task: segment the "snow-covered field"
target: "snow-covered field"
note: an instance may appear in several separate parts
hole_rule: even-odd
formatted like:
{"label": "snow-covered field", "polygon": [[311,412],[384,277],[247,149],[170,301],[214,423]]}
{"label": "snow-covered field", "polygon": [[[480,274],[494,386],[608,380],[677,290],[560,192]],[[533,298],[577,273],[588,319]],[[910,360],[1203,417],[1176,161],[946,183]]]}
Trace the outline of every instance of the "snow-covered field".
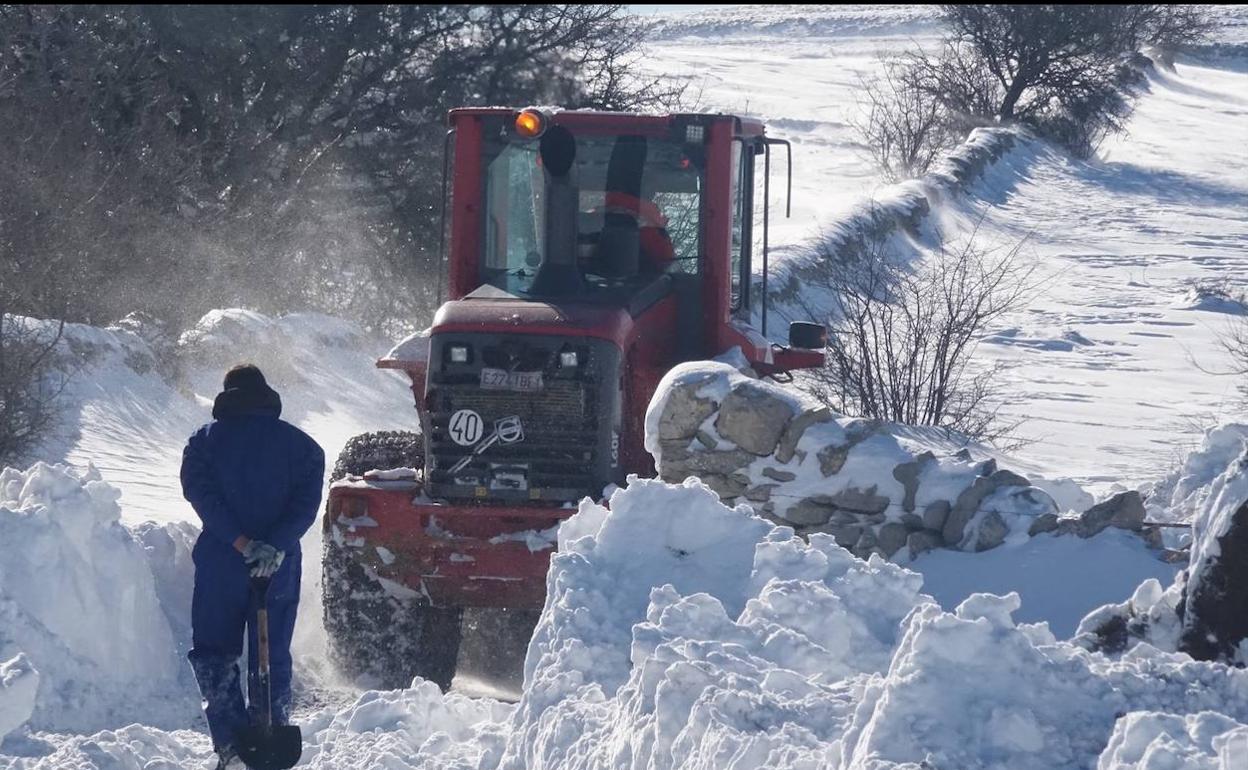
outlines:
{"label": "snow-covered field", "polygon": [[[964,197],[936,207],[932,221],[951,241],[979,226],[988,243],[1014,243],[1026,237],[1024,255],[1035,262],[1043,286],[1030,307],[1003,321],[981,352],[1010,364],[1012,396],[1004,414],[1024,418],[1025,461],[1046,474],[1072,477],[1100,493],[1120,483],[1131,488],[1161,475],[1195,444],[1204,429],[1245,410],[1232,381],[1202,372],[1226,365],[1215,338],[1244,307],[1201,301],[1190,292],[1194,282],[1224,282],[1231,292],[1248,291],[1248,74],[1243,65],[1218,68],[1180,60],[1174,72],[1155,72],[1125,135],[1109,140],[1097,162],[1079,162],[1041,143],[1025,142],[989,171]],[[781,270],[784,257],[863,203],[864,197],[887,198],[891,192],[871,166],[851,125],[860,117],[859,84],[879,68],[879,57],[933,43],[940,35],[931,10],[920,6],[798,6],[765,11],[749,5],[726,11],[681,15],[662,25],[648,64],[656,71],[689,75],[702,106],[764,117],[770,132],[794,142],[793,218],[773,229]],[[1240,41],[1246,13],[1223,7],[1228,40]]]}
{"label": "snow-covered field", "polygon": [[[931,552],[908,569],[877,559],[859,561],[823,536],[806,543],[741,509],[728,509],[697,483],[676,488],[642,480],[617,493],[608,508],[588,503],[561,531],[545,613],[527,657],[524,690],[518,705],[440,692],[429,682],[395,692],[362,692],[332,680],[321,659],[318,527],[305,543],[305,593],[296,645],[301,679],[334,692],[304,701],[305,766],[325,768],[1085,768],[1232,768],[1248,757],[1248,673],[1142,645],[1116,659],[1066,641],[1082,613],[1103,601],[1127,601],[1143,574],[1120,569],[1151,558],[1133,536],[1044,537],[985,553]],[[80,368],[71,382],[69,426],[34,458],[77,468],[39,467],[0,478],[0,770],[205,767],[210,751],[183,656],[189,603],[189,511],[176,481],[183,441],[207,416],[223,370],[239,360],[255,361],[285,398],[286,413],[334,454],[351,434],[415,422],[406,382],[371,365],[385,345],[332,318],[221,311],[179,343],[197,364],[179,373],[162,371],[149,346],[128,332],[73,327],[67,344]],[[1103,159],[1084,164],[1034,141],[1021,144],[962,196],[937,208],[932,221],[953,232],[981,226],[994,239],[1028,238],[1027,252],[1050,279],[1032,306],[1001,325],[981,350],[1011,364],[1012,413],[1029,418],[1021,464],[1052,479],[1073,478],[1095,493],[1158,482],[1154,515],[1190,519],[1205,503],[1198,490],[1222,474],[1244,448],[1248,430],[1223,430],[1184,471],[1177,464],[1208,424],[1241,410],[1231,381],[1207,375],[1194,365],[1218,366],[1215,334],[1239,308],[1202,301],[1189,292],[1191,282],[1212,278],[1248,290],[1248,66],[1233,57],[1212,66],[1189,61],[1153,76],[1127,135],[1106,144]],[[871,169],[852,132],[857,84],[878,67],[877,54],[933,42],[939,33],[925,7],[805,6],[686,14],[664,26],[648,60],[657,70],[693,74],[703,107],[754,112],[795,145],[794,218],[774,230],[782,257],[886,187]],[[1175,568],[1156,562],[1154,575],[1167,585]],[[1068,598],[1087,583],[1086,608]]]}

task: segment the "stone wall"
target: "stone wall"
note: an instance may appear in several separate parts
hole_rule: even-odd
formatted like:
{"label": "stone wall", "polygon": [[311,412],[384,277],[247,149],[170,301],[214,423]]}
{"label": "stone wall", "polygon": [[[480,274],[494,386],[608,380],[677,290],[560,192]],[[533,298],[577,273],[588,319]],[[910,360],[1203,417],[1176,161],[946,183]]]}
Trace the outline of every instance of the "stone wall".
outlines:
{"label": "stone wall", "polygon": [[917,233],[923,221],[941,200],[961,193],[990,167],[1022,142],[1033,137],[1021,128],[975,128],[964,142],[940,160],[922,178],[900,182],[887,188],[882,195],[865,202],[847,216],[831,225],[807,248],[787,258],[771,278],[769,294],[771,301],[781,307],[797,301],[808,293],[810,284],[826,283],[827,265],[853,261],[871,250],[873,244],[898,232]]}
{"label": "stone wall", "polygon": [[999,467],[985,452],[956,447],[945,433],[841,416],[802,399],[797,393],[724,362],[697,362],[676,367],[662,382],[647,415],[647,443],[662,479],[674,483],[696,475],[730,504],[747,503],[761,514],[800,533],[825,532],[862,558],[877,553],[889,559],[906,560],[933,548],[981,551],[1049,532],[1090,537],[1110,526],[1141,531],[1145,508],[1138,492],[1123,493],[1078,515],[1064,514],[1049,493],[1018,473]]}

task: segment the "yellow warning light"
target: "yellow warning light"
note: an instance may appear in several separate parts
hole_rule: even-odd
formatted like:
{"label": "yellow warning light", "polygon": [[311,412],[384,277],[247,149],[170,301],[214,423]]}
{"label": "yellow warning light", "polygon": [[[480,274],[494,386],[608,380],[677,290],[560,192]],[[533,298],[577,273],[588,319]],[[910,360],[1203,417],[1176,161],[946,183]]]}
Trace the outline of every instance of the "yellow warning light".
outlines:
{"label": "yellow warning light", "polygon": [[546,120],[538,110],[527,109],[518,113],[514,123],[516,132],[519,135],[526,138],[536,138],[542,135],[546,128]]}

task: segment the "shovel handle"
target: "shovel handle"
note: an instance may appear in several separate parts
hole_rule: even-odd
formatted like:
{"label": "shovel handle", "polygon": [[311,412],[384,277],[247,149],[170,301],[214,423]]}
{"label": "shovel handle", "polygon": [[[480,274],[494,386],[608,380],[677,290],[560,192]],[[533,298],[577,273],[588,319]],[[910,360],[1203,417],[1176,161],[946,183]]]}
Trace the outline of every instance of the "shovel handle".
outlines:
{"label": "shovel handle", "polygon": [[270,727],[272,723],[272,704],[270,684],[270,659],[267,602],[267,594],[271,579],[267,577],[253,577],[249,583],[256,601],[257,662],[260,692],[253,694],[252,698],[258,697],[262,698],[264,708],[260,710],[260,722],[263,727]]}

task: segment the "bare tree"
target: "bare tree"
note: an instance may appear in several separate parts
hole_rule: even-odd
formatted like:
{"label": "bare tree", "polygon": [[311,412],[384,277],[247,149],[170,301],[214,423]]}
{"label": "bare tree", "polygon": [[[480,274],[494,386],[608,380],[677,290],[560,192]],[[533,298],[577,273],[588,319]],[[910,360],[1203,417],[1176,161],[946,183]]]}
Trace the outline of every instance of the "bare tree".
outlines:
{"label": "bare tree", "polygon": [[1131,88],[1140,78],[1131,58],[1146,44],[1171,47],[1201,40],[1214,26],[1208,11],[1200,7],[1152,4],[1034,5],[942,5],[943,17],[951,32],[939,56],[914,55],[912,62],[926,73],[933,92],[953,115],[1027,124],[1066,145],[1077,154],[1090,154],[1106,134],[1121,130],[1130,111]]}
{"label": "bare tree", "polygon": [[948,32],[937,52],[913,52],[885,62],[880,76],[863,84],[864,117],[857,129],[877,165],[890,180],[924,174],[934,159],[978,125],[1024,124],[1083,158],[1091,155],[1106,136],[1124,129],[1144,68],[1138,52],[1147,45],[1163,54],[1207,38],[1215,23],[1204,7],[1153,4],[1079,5],[941,5]]}
{"label": "bare tree", "polygon": [[1006,438],[1016,426],[998,418],[1003,398],[999,368],[974,361],[977,344],[992,322],[1023,305],[1034,288],[1033,268],[1019,262],[1021,243],[1007,249],[986,249],[976,244],[974,235],[962,246],[948,249],[943,242],[920,264],[908,265],[891,252],[884,238],[873,240],[859,259],[827,269],[824,288],[833,301],[828,318],[827,365],[809,386],[814,395],[840,413],[945,428],[975,439],[997,441]]}
{"label": "bare tree", "polygon": [[[311,309],[335,312],[387,332],[421,323],[432,305],[445,113],[454,106],[532,103],[615,109],[657,109],[679,96],[680,84],[638,75],[639,27],[623,5],[506,5],[0,6],[0,229],[0,258],[19,264],[18,273],[66,309],[71,320],[105,324],[139,309],[181,326],[212,307],[238,304],[273,313]],[[10,311],[38,316],[41,305]]]}

